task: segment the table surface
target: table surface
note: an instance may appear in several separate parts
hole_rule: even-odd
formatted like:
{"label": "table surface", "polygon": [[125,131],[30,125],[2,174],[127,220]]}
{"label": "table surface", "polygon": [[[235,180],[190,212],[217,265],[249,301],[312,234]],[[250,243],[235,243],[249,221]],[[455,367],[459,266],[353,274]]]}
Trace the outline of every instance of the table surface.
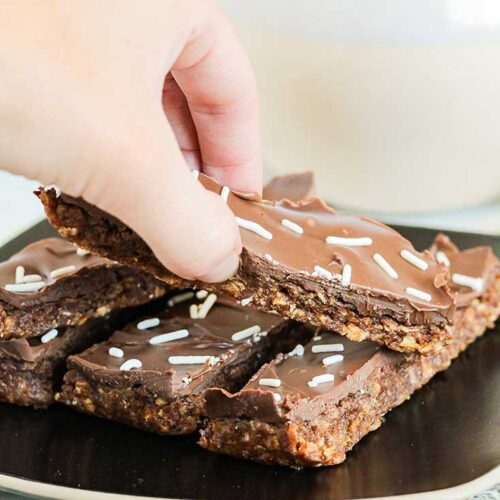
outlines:
{"label": "table surface", "polygon": [[[210,453],[197,446],[195,437],[161,437],[74,412],[67,407],[56,405],[45,411],[0,404],[0,473],[41,482],[90,490],[174,498],[241,499],[367,498],[430,491],[453,487],[476,479],[488,473],[500,463],[500,363],[500,324],[495,330],[488,332],[456,360],[448,370],[438,375],[408,401],[387,415],[381,428],[363,439],[340,466],[302,471],[260,465]],[[52,229],[45,222],[0,249],[0,259],[5,258],[30,241],[52,234]],[[492,244],[500,255],[500,238],[455,233],[452,238],[462,247],[483,244]],[[420,248],[427,246],[434,236],[434,231],[410,228],[398,228]]]}

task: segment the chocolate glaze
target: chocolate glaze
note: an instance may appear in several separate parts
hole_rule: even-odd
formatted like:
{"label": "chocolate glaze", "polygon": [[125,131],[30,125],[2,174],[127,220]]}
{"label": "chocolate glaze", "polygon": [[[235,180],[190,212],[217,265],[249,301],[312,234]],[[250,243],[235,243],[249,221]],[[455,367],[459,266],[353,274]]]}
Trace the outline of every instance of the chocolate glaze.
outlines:
{"label": "chocolate glaze", "polygon": [[287,199],[296,202],[309,199],[316,196],[316,192],[313,172],[303,172],[303,173],[283,175],[272,178],[266,185],[263,190],[263,198],[272,201],[279,201],[283,199]]}
{"label": "chocolate glaze", "polygon": [[[375,313],[381,309],[407,313],[412,324],[437,323],[451,320],[454,308],[453,300],[446,285],[447,270],[436,262],[430,252],[418,253],[409,242],[393,229],[367,218],[337,213],[318,198],[296,203],[286,200],[275,202],[261,200],[258,196],[232,192],[229,196],[228,204],[236,216],[259,224],[274,236],[269,240],[247,229],[241,229],[243,245],[247,251],[263,257],[267,254],[276,263],[295,272],[303,273],[304,281],[326,281],[324,277],[313,275],[316,264],[336,276],[330,283],[341,291],[342,299],[353,304],[361,314]],[[355,238],[362,237],[371,237],[374,243],[369,246],[353,246],[331,245],[325,242],[326,236],[334,236]],[[399,254],[404,248],[428,263],[428,269],[424,272],[403,259]],[[372,258],[378,252],[398,273],[398,279],[391,278]],[[352,266],[351,286],[347,288],[340,285],[340,276],[346,263]],[[199,178],[206,189],[219,193],[222,187],[209,177],[200,174]],[[406,293],[407,287],[415,288],[431,295],[431,301],[427,302]],[[284,218],[303,227],[303,234],[294,233],[280,223]]]}
{"label": "chocolate glaze", "polygon": [[42,358],[55,349],[63,340],[63,335],[67,328],[60,328],[58,331],[58,336],[46,343],[41,342],[40,337],[20,338],[0,341],[0,358],[9,358],[17,361],[34,362]]}
{"label": "chocolate glaze", "polygon": [[[94,346],[83,353],[71,358],[71,364],[76,365],[85,372],[90,379],[114,386],[129,386],[133,383],[139,383],[147,386],[151,391],[168,398],[177,395],[201,393],[223,366],[235,362],[244,362],[251,352],[248,345],[255,340],[232,341],[231,337],[234,333],[255,325],[260,325],[262,336],[284,322],[281,318],[254,310],[249,307],[242,307],[233,302],[219,299],[204,319],[189,319],[189,308],[190,304],[200,304],[203,300],[193,299],[169,308],[161,314],[159,326],[145,330],[139,330],[136,322],[130,324],[122,330],[117,331],[105,342]],[[208,362],[196,365],[171,365],[168,361],[169,356],[207,355],[220,357],[221,362],[211,366]],[[189,337],[152,346],[149,341],[153,336],[187,328]],[[142,363],[142,368],[122,372],[119,367],[129,358],[139,359]],[[117,347],[123,350],[124,354],[123,358],[111,357],[108,352],[110,347]],[[189,377],[189,384],[182,380]]]}
{"label": "chocolate glaze", "polygon": [[[241,391],[233,395],[222,389],[210,389],[206,390],[207,410],[208,418],[231,417],[258,418],[270,422],[280,422],[291,418],[309,420],[320,415],[327,403],[335,404],[347,395],[363,390],[364,381],[375,370],[410,360],[412,355],[406,355],[392,351],[370,342],[353,342],[337,334],[321,331],[320,339],[306,344],[304,356],[293,356],[281,355],[271,362],[263,366]],[[485,279],[485,290],[491,283],[498,269],[498,261],[489,247],[477,247],[461,251],[444,235],[439,234],[431,248],[432,252],[441,250],[446,252],[451,263],[450,270]],[[469,305],[479,294],[456,286],[457,302],[463,307]],[[337,343],[343,345],[344,350],[340,352],[320,353],[312,353],[312,345]],[[311,388],[307,383],[315,376],[327,373],[334,374],[334,380]],[[335,354],[342,354],[345,358],[341,362],[325,367],[322,363],[323,358]],[[263,378],[277,378],[281,380],[281,386],[276,388],[259,385],[259,380]],[[273,392],[280,395],[279,402],[274,399]]]}
{"label": "chocolate glaze", "polygon": [[[54,290],[53,286],[56,282],[61,283],[68,279],[84,273],[91,268],[116,266],[117,264],[107,259],[89,254],[82,256],[77,255],[75,246],[67,241],[57,238],[49,238],[32,243],[6,261],[0,264],[0,299],[16,307],[22,307],[35,302],[53,301],[58,299],[58,295]],[[39,274],[47,286],[35,292],[18,293],[5,290],[6,284],[15,284],[15,273],[17,266],[24,266],[26,275]],[[60,268],[75,265],[75,271],[56,278],[50,278],[50,272]]]}
{"label": "chocolate glaze", "polygon": [[[486,289],[494,278],[499,268],[500,264],[491,247],[484,246],[476,247],[460,251],[456,245],[444,234],[440,233],[436,237],[430,250],[434,255],[439,251],[444,252],[450,261],[450,274],[458,273],[476,278],[482,278],[484,282],[484,289]],[[468,287],[458,285],[450,281],[449,286],[455,296],[457,307],[462,307],[466,306],[475,298],[479,297],[482,292],[474,290]]]}

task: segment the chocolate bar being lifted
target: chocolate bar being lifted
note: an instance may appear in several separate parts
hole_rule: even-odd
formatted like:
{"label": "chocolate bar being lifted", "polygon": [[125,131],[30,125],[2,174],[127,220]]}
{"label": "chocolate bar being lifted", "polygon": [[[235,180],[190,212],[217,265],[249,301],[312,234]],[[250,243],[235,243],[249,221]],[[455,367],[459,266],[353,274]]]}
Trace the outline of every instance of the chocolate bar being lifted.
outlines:
{"label": "chocolate bar being lifted", "polygon": [[263,367],[240,392],[233,394],[221,389],[209,389],[206,394],[208,416],[211,420],[202,435],[200,444],[210,450],[266,463],[302,467],[338,464],[345,460],[346,454],[364,435],[380,426],[386,413],[409,398],[412,393],[426,383],[439,371],[446,369],[453,359],[488,328],[493,326],[500,313],[500,278],[498,262],[490,248],[480,247],[460,252],[446,239],[439,236],[432,251],[445,253],[437,256],[446,262],[458,284],[454,283],[453,289],[460,307],[455,311],[452,342],[437,353],[426,356],[392,352],[371,342],[355,343],[334,334],[323,332],[304,347],[296,348],[293,356],[283,355]]}
{"label": "chocolate bar being lifted", "polygon": [[[135,266],[174,286],[181,287],[196,286],[219,294],[226,293],[237,299],[248,301],[261,310],[332,330],[355,341],[371,340],[399,351],[428,353],[440,350],[450,339],[449,325],[453,317],[454,303],[447,285],[448,271],[428,252],[420,253],[396,231],[378,222],[362,217],[339,214],[317,199],[299,203],[287,201],[269,202],[252,195],[230,192],[226,199],[240,227],[244,247],[238,272],[231,279],[219,284],[194,283],[174,275],[165,269],[142,239],[120,221],[80,199],[76,199],[50,189],[38,191],[50,221],[61,234],[84,248],[127,265]],[[228,193],[212,179],[200,174],[199,178],[205,188],[217,193]]]}

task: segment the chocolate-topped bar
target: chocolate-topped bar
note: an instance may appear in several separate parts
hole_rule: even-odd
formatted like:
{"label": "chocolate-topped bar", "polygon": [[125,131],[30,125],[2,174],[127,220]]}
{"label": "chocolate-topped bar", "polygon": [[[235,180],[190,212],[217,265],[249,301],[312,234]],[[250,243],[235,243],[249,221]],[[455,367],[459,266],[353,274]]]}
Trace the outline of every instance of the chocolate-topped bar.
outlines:
{"label": "chocolate-topped bar", "polygon": [[142,304],[166,294],[167,285],[140,271],[122,266],[104,258],[92,255],[64,240],[57,238],[48,238],[31,244],[0,265],[0,339],[5,339],[36,336],[52,328],[82,324],[90,319],[104,316],[114,309]]}
{"label": "chocolate-topped bar", "polygon": [[0,341],[0,401],[26,406],[30,405],[39,408],[48,406],[53,402],[55,392],[60,386],[64,370],[65,361],[68,355],[81,350],[104,338],[109,328],[110,322],[102,319],[88,321],[83,326],[74,326],[52,329],[37,337],[26,337]]}
{"label": "chocolate-topped bar", "polygon": [[[371,342],[354,343],[335,334],[323,332],[304,347],[295,348],[293,355],[281,355],[261,369],[242,390],[235,394],[221,389],[209,389],[206,393],[207,415],[211,420],[202,434],[200,444],[210,450],[266,463],[300,467],[338,464],[345,460],[346,454],[364,435],[380,426],[386,413],[409,398],[412,393],[431,379],[438,371],[446,369],[454,358],[489,327],[493,326],[500,313],[500,276],[498,262],[490,249],[483,247],[460,252],[447,250],[451,274],[460,274],[464,271],[479,282],[470,281],[468,286],[458,285],[453,286],[460,307],[454,313],[453,341],[438,352],[427,356],[397,353]],[[442,239],[438,238],[432,251],[443,251]],[[477,291],[470,293],[470,286],[477,286]]]}
{"label": "chocolate-topped bar", "polygon": [[[264,201],[254,195],[229,192],[210,178],[200,174],[199,178],[205,188],[222,195],[232,210],[241,229],[243,248],[239,270],[229,281],[217,284],[194,283],[199,287],[218,293],[226,293],[240,300],[250,301],[258,309],[332,330],[355,341],[371,340],[399,351],[428,353],[437,351],[450,341],[449,325],[453,317],[454,303],[448,288],[448,271],[428,252],[418,253],[409,242],[391,228],[370,219],[337,213],[318,199],[297,203],[286,200],[279,202]],[[166,270],[139,236],[118,220],[85,202],[50,190],[38,192],[49,219],[62,235],[93,252],[146,271],[172,285],[180,287],[192,286],[193,282],[178,277]]]}
{"label": "chocolate-topped bar", "polygon": [[241,306],[232,301],[223,300],[203,291],[183,291],[169,299],[170,306],[158,316],[145,318],[117,331],[106,341],[68,359],[68,372],[64,378],[64,384],[58,400],[87,413],[122,422],[145,430],[162,434],[184,434],[195,431],[203,420],[205,414],[203,393],[206,388],[214,386],[234,390],[241,387],[256,370],[278,352],[312,336],[310,328]]}

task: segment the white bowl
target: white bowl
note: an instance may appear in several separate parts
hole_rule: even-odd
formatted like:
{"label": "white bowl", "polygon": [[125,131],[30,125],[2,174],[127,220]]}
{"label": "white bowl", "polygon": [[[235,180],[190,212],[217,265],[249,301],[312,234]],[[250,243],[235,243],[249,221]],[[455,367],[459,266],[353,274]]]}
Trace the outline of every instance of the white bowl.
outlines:
{"label": "white bowl", "polygon": [[421,212],[454,207],[471,206],[496,199],[500,193],[500,2],[495,0],[247,0],[222,0],[223,6],[239,29],[256,71],[260,94],[265,161],[271,174],[310,169],[316,171],[320,195],[335,204],[353,209],[398,212]]}

